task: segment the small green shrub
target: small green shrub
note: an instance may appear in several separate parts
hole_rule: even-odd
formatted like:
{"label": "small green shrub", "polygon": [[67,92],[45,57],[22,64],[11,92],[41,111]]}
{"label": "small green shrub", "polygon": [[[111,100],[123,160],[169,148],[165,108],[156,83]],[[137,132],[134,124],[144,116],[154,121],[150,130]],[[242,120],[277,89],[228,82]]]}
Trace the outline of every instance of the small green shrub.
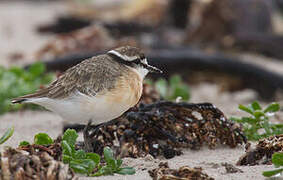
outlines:
{"label": "small green shrub", "polygon": [[[109,147],[105,147],[103,153],[106,164],[102,165],[101,161],[101,157],[95,153],[86,153],[83,149],[76,150],[75,145],[78,135],[76,131],[72,129],[68,129],[63,135],[61,144],[62,150],[62,159],[63,163],[68,164],[73,169],[75,173],[84,174],[89,176],[93,176],[112,175],[115,173],[126,175],[127,174],[135,174],[135,169],[131,167],[121,167],[122,163],[122,159],[115,159],[112,151]],[[53,143],[53,140],[45,133],[38,133],[34,138],[34,144],[41,145],[49,145]],[[22,141],[18,146],[23,146],[30,145],[30,143],[26,141]]]}
{"label": "small green shrub", "polygon": [[277,169],[269,171],[264,171],[262,174],[264,175],[262,176],[269,177],[273,176],[277,174],[281,174],[283,172],[283,168],[278,168],[281,166],[283,166],[283,153],[274,153],[272,156],[272,162]]}
{"label": "small green shrub", "polygon": [[185,101],[189,100],[190,96],[190,90],[188,86],[183,82],[181,77],[179,75],[175,75],[170,77],[168,82],[164,79],[162,78],[158,80],[154,83],[155,89],[159,92],[162,97],[163,98],[167,100],[174,100],[178,97],[180,97]]}
{"label": "small green shrub", "polygon": [[30,66],[28,70],[18,67],[12,67],[8,69],[0,66],[0,115],[6,112],[13,111],[23,108],[38,108],[38,106],[29,104],[19,104],[11,105],[11,99],[27,94],[35,92],[41,85],[48,84],[54,78],[54,74],[50,73],[45,73],[45,67],[43,63],[38,62]]}
{"label": "small green shrub", "polygon": [[[258,102],[253,102],[253,103],[247,106],[241,105],[239,105],[239,109],[248,113],[251,115],[247,117],[235,118],[233,117],[230,119],[239,123],[243,124],[243,126],[244,132],[248,139],[249,140],[258,140],[262,138],[269,137],[267,136],[282,134],[283,132],[283,125],[281,124],[273,124],[269,122],[269,117],[273,116],[277,111],[279,111],[280,107],[278,103],[272,103],[265,108],[263,109]],[[264,131],[261,134],[260,131]]]}
{"label": "small green shrub", "polygon": [[[81,150],[75,150],[75,143],[78,136],[78,135],[75,130],[68,129],[64,134],[62,140],[62,144],[61,142],[63,153],[63,159],[62,157],[64,163],[68,163],[73,170],[77,173],[84,174],[88,174],[86,175],[90,176],[113,175],[114,173],[123,174],[134,174],[135,170],[131,167],[127,167],[121,168],[122,163],[121,159],[116,160],[113,155],[113,151],[108,147],[104,147],[104,158],[106,162],[106,166],[102,166],[100,162],[101,158],[98,154],[94,153],[86,153],[85,151]],[[94,168],[98,168],[96,172],[93,172]]]}

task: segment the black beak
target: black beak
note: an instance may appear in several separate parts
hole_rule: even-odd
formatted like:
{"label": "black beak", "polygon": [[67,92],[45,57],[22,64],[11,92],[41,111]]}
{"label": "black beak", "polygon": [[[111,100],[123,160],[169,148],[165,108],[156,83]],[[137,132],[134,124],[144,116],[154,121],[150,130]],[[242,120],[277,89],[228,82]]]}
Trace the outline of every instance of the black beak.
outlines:
{"label": "black beak", "polygon": [[162,70],[159,69],[153,66],[147,64],[143,64],[145,68],[149,70],[149,72],[156,73],[163,73]]}

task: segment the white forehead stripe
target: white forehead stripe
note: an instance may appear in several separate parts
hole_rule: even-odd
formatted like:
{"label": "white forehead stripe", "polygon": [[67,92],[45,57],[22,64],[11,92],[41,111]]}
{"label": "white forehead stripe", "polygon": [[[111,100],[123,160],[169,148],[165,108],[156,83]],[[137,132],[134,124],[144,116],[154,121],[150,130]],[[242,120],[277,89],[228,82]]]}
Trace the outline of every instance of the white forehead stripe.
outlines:
{"label": "white forehead stripe", "polygon": [[132,57],[125,55],[123,55],[118,52],[114,50],[109,51],[107,52],[118,57],[126,61],[132,61],[138,58],[137,56],[130,56]]}

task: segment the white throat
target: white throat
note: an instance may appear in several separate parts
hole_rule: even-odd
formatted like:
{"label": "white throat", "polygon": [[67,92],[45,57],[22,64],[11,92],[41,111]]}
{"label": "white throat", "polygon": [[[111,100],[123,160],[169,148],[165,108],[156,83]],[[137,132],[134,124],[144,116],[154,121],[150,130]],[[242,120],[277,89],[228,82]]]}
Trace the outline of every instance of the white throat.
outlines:
{"label": "white throat", "polygon": [[142,67],[132,68],[134,67],[126,66],[129,68],[134,71],[143,79],[144,79],[146,75],[147,75],[149,71],[146,69]]}
{"label": "white throat", "polygon": [[139,74],[142,78],[143,79],[144,79],[146,75],[147,75],[149,71],[146,69],[142,67],[139,67],[136,69]]}

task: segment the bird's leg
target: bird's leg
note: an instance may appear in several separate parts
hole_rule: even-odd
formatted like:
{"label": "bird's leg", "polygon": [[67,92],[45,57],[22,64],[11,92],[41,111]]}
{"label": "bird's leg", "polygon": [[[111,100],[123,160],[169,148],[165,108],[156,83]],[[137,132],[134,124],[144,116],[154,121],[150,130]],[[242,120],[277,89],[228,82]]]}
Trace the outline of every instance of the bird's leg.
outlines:
{"label": "bird's leg", "polygon": [[91,152],[93,151],[92,144],[92,139],[89,135],[89,129],[90,131],[92,121],[90,119],[88,123],[84,128],[83,130],[84,144],[84,148],[86,152]]}
{"label": "bird's leg", "polygon": [[[63,133],[68,129],[73,129],[77,131],[75,132],[81,132],[85,129],[86,125],[84,124],[64,124],[63,127]],[[96,125],[90,125],[91,128],[96,128]]]}
{"label": "bird's leg", "polygon": [[[84,143],[84,149],[88,152],[93,152],[93,142],[95,141],[94,139],[95,135],[97,135],[98,134],[100,129],[102,126],[106,126],[112,124],[113,124],[113,122],[117,119],[113,119],[113,120],[96,125],[91,125],[91,119],[85,127],[83,131]],[[92,130],[91,132],[90,134],[90,130]]]}
{"label": "bird's leg", "polygon": [[63,133],[68,129],[73,129],[77,131],[78,132],[82,131],[82,129],[83,131],[86,125],[82,124],[64,124],[63,127]]}
{"label": "bird's leg", "polygon": [[99,129],[103,126],[107,126],[110,125],[115,121],[117,120],[115,119],[105,122],[99,124],[95,126],[90,127],[93,129],[94,129],[93,132],[92,131],[89,135],[89,137],[93,138],[96,134],[98,134]]}

